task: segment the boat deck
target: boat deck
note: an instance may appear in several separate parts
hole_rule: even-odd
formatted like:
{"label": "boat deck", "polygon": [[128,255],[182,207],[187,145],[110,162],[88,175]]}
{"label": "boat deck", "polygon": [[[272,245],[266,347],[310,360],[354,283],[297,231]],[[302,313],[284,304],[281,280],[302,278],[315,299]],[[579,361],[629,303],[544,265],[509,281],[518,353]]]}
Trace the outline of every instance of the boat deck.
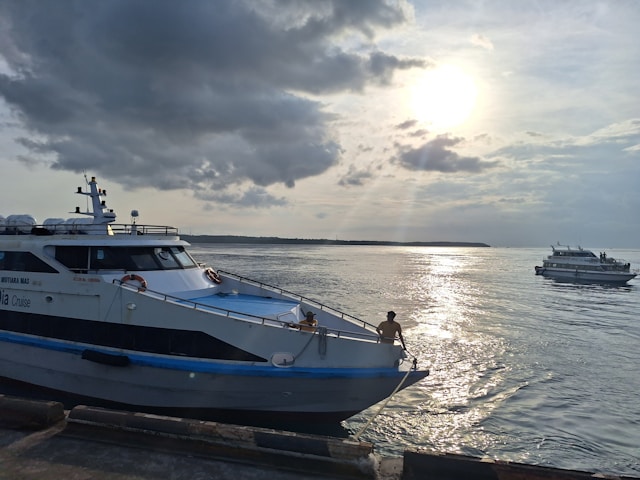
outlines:
{"label": "boat deck", "polygon": [[298,319],[295,313],[298,303],[290,300],[270,298],[245,294],[222,293],[215,295],[211,295],[189,298],[188,301],[196,303],[203,306],[214,308],[214,309],[240,313],[256,317],[292,322],[297,322]]}

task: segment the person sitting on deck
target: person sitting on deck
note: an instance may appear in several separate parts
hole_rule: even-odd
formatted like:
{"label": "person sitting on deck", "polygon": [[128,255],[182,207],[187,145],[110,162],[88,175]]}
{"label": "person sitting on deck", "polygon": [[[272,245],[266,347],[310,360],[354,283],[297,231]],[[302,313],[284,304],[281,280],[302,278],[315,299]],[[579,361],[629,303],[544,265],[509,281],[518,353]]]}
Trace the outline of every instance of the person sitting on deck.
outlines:
{"label": "person sitting on deck", "polygon": [[306,318],[298,323],[300,330],[305,331],[311,332],[315,332],[317,327],[318,323],[313,312],[309,311],[306,314]]}

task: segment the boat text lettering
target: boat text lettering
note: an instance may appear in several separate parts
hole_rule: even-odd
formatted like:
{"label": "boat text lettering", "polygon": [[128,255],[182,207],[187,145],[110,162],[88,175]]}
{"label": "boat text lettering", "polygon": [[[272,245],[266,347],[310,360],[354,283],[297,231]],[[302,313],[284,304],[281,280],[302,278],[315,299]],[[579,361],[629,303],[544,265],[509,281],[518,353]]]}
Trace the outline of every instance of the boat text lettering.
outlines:
{"label": "boat text lettering", "polygon": [[8,306],[10,305],[14,307],[30,308],[31,304],[31,299],[27,297],[15,295],[11,295],[3,290],[0,290],[0,305],[4,305]]}
{"label": "boat text lettering", "polygon": [[30,283],[30,279],[26,277],[9,277],[5,276],[0,278],[0,282],[2,283],[21,284],[26,285]]}
{"label": "boat text lettering", "polygon": [[87,282],[96,283],[102,281],[98,278],[77,276],[73,276],[73,281],[82,282]]}

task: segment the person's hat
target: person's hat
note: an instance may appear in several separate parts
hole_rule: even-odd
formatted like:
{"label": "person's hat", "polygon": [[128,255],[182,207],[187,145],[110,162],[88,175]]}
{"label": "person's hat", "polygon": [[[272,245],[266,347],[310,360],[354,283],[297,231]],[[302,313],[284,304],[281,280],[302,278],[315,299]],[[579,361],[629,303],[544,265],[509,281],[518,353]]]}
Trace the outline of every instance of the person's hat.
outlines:
{"label": "person's hat", "polygon": [[396,314],[394,311],[389,311],[387,314],[387,315],[393,317],[391,318],[395,318]]}
{"label": "person's hat", "polygon": [[311,311],[308,311],[306,314],[307,319],[309,317],[314,317],[315,315],[316,314]]}

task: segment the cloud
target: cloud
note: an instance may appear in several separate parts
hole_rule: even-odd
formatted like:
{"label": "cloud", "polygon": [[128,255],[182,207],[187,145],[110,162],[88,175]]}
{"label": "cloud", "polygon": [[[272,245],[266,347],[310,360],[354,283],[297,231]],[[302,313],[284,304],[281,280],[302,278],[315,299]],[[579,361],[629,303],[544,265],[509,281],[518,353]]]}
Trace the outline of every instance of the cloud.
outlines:
{"label": "cloud", "polygon": [[366,169],[359,169],[353,165],[350,165],[347,173],[339,180],[338,184],[342,186],[360,186],[364,184],[366,180],[372,178],[372,175],[370,171]]}
{"label": "cloud", "polygon": [[288,204],[285,198],[277,198],[270,194],[264,189],[259,187],[251,186],[243,192],[228,193],[202,192],[196,193],[196,197],[207,202],[212,202],[216,204],[232,204],[240,206],[255,208],[268,208],[272,206],[283,206]]}
{"label": "cloud", "polygon": [[403,122],[395,126],[396,129],[404,130],[408,129],[413,128],[418,125],[418,121],[414,119],[410,119]]}
{"label": "cloud", "polygon": [[429,130],[425,129],[419,129],[410,133],[409,136],[414,137],[424,137],[430,133]]}
{"label": "cloud", "polygon": [[395,70],[404,70],[414,68],[421,68],[431,65],[431,63],[421,59],[399,59],[398,57],[385,54],[381,52],[375,52],[370,55],[368,63],[368,67],[377,83],[384,85],[389,84]]}
{"label": "cloud", "polygon": [[508,158],[534,166],[541,163],[549,164],[551,162],[576,169],[576,173],[588,172],[592,167],[603,173],[611,173],[613,165],[613,158],[617,167],[629,164],[636,164],[638,159],[633,147],[640,143],[640,119],[629,119],[613,123],[584,135],[574,136],[567,136],[551,139],[547,135],[529,131],[525,131],[525,140],[511,143],[494,151],[491,156],[497,157]]}
{"label": "cloud", "polygon": [[470,39],[470,42],[474,45],[484,48],[488,50],[494,50],[494,46],[490,39],[483,35],[479,34],[473,34]]}
{"label": "cloud", "polygon": [[266,197],[247,187],[251,184],[263,188],[280,183],[292,188],[298,180],[320,174],[338,163],[342,150],[331,129],[336,118],[326,112],[325,105],[312,99],[312,95],[361,91],[368,85],[388,84],[396,71],[425,65],[422,59],[400,58],[371,47],[371,51],[348,51],[336,42],[346,34],[363,36],[370,42],[378,30],[403,24],[409,13],[405,3],[389,4],[381,0],[363,2],[319,1],[312,4],[297,3],[190,0],[187,4],[166,0],[61,1],[49,3],[26,0],[14,0],[0,4],[0,52],[11,71],[0,74],[0,94],[33,136],[19,140],[37,157],[47,159],[55,169],[79,171],[84,169],[132,187],[144,185],[165,189],[189,188],[204,197],[208,191],[245,188],[244,194],[215,195],[219,201],[250,204]]}
{"label": "cloud", "polygon": [[[411,119],[403,122],[393,127],[398,130],[405,130],[412,129],[418,126],[419,122],[415,119]],[[429,130],[422,128],[407,133],[408,136],[413,137],[423,137],[429,134]]]}
{"label": "cloud", "polygon": [[[513,210],[519,211],[521,215],[537,215],[558,230],[565,229],[573,235],[577,232],[600,231],[604,222],[619,222],[614,231],[632,231],[637,212],[640,208],[640,193],[636,186],[638,176],[639,154],[631,148],[640,143],[640,123],[636,118],[614,123],[581,136],[567,136],[551,142],[539,136],[525,132],[527,141],[518,141],[492,152],[491,156],[502,159],[503,164],[510,167],[502,170],[499,183],[494,184],[492,196],[508,200]],[[522,198],[527,200],[523,203],[517,203]]]}
{"label": "cloud", "polygon": [[462,171],[478,173],[488,168],[492,168],[498,165],[499,161],[483,161],[478,157],[469,157],[461,156],[451,149],[463,141],[461,137],[451,137],[447,135],[440,135],[417,148],[404,147],[398,146],[399,153],[396,161],[402,166],[408,170],[429,171],[438,171],[446,173],[453,173]]}

